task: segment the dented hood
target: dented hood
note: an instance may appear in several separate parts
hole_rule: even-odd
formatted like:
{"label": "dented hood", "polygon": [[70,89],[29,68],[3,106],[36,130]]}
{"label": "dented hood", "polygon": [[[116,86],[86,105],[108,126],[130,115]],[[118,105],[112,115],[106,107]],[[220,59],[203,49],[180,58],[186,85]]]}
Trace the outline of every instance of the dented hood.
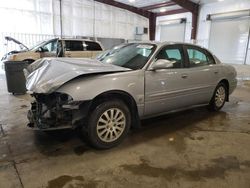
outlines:
{"label": "dented hood", "polygon": [[60,86],[76,77],[83,75],[98,73],[109,73],[125,71],[129,71],[130,69],[125,68],[117,66],[110,64],[105,64],[100,62],[100,61],[88,59],[64,58],[43,58],[45,59],[40,59],[33,63],[28,68],[24,70],[26,78],[26,86],[27,90],[36,93],[50,93],[54,91],[60,87]]}

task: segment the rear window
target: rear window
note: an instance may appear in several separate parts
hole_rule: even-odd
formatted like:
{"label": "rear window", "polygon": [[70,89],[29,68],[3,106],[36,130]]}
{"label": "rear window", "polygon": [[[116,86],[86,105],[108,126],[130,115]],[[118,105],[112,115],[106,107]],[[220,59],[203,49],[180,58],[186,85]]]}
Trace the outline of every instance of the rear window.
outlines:
{"label": "rear window", "polygon": [[71,40],[73,41],[67,40],[65,42],[66,51],[102,51],[102,49],[100,45],[96,42],[88,41],[79,41]]}
{"label": "rear window", "polygon": [[86,49],[86,50],[91,51],[102,51],[102,49],[100,45],[98,43],[89,41],[85,41]]}
{"label": "rear window", "polygon": [[69,40],[65,41],[65,47],[66,49],[64,50],[69,51],[83,51],[84,49],[83,42],[81,41],[67,41]]}

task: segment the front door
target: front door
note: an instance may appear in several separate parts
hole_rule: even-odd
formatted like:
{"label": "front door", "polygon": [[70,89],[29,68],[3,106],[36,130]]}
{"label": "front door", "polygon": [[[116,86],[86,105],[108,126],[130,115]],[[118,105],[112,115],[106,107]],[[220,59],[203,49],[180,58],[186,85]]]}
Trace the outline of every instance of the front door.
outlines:
{"label": "front door", "polygon": [[41,52],[40,53],[40,58],[47,57],[57,57],[57,42],[58,40],[56,39],[51,41],[50,41],[44,45],[43,44],[42,48],[43,51]]}
{"label": "front door", "polygon": [[188,103],[188,95],[190,91],[187,72],[186,64],[184,60],[184,55],[182,45],[168,45],[161,50],[157,55],[153,63],[159,59],[166,59],[172,62],[172,67],[168,67],[167,69],[157,70],[150,70],[145,71],[145,106],[144,115],[147,116],[165,112],[183,107],[185,107]]}

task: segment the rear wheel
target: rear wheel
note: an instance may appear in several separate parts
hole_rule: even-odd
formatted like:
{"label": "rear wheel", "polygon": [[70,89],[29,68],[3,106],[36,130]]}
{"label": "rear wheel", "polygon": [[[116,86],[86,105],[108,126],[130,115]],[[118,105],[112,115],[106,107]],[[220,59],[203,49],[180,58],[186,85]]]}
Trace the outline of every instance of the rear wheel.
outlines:
{"label": "rear wheel", "polygon": [[216,88],[213,96],[210,102],[209,107],[212,111],[218,111],[224,106],[227,96],[227,88],[224,83],[219,83]]}
{"label": "rear wheel", "polygon": [[112,101],[107,101],[103,102],[100,104],[93,110],[88,122],[87,129],[87,131],[88,139],[91,145],[97,148],[101,149],[105,149],[113,147],[117,145],[124,139],[128,132],[130,128],[131,122],[131,115],[128,108],[122,101],[118,100],[114,100]]}

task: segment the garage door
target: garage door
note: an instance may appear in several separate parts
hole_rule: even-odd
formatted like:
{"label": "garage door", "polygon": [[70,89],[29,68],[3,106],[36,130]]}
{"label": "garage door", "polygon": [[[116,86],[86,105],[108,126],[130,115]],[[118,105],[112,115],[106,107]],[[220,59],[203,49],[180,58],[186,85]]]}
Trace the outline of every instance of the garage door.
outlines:
{"label": "garage door", "polygon": [[186,24],[184,23],[180,23],[176,24],[171,24],[161,25],[160,28],[160,41],[171,41],[180,42],[184,42],[185,38],[185,28]]}
{"label": "garage door", "polygon": [[250,64],[249,59],[247,56],[248,47],[249,39],[250,19],[249,16],[243,16],[237,18],[212,20],[211,25],[210,37],[209,42],[209,49],[225,63],[232,64]]}

